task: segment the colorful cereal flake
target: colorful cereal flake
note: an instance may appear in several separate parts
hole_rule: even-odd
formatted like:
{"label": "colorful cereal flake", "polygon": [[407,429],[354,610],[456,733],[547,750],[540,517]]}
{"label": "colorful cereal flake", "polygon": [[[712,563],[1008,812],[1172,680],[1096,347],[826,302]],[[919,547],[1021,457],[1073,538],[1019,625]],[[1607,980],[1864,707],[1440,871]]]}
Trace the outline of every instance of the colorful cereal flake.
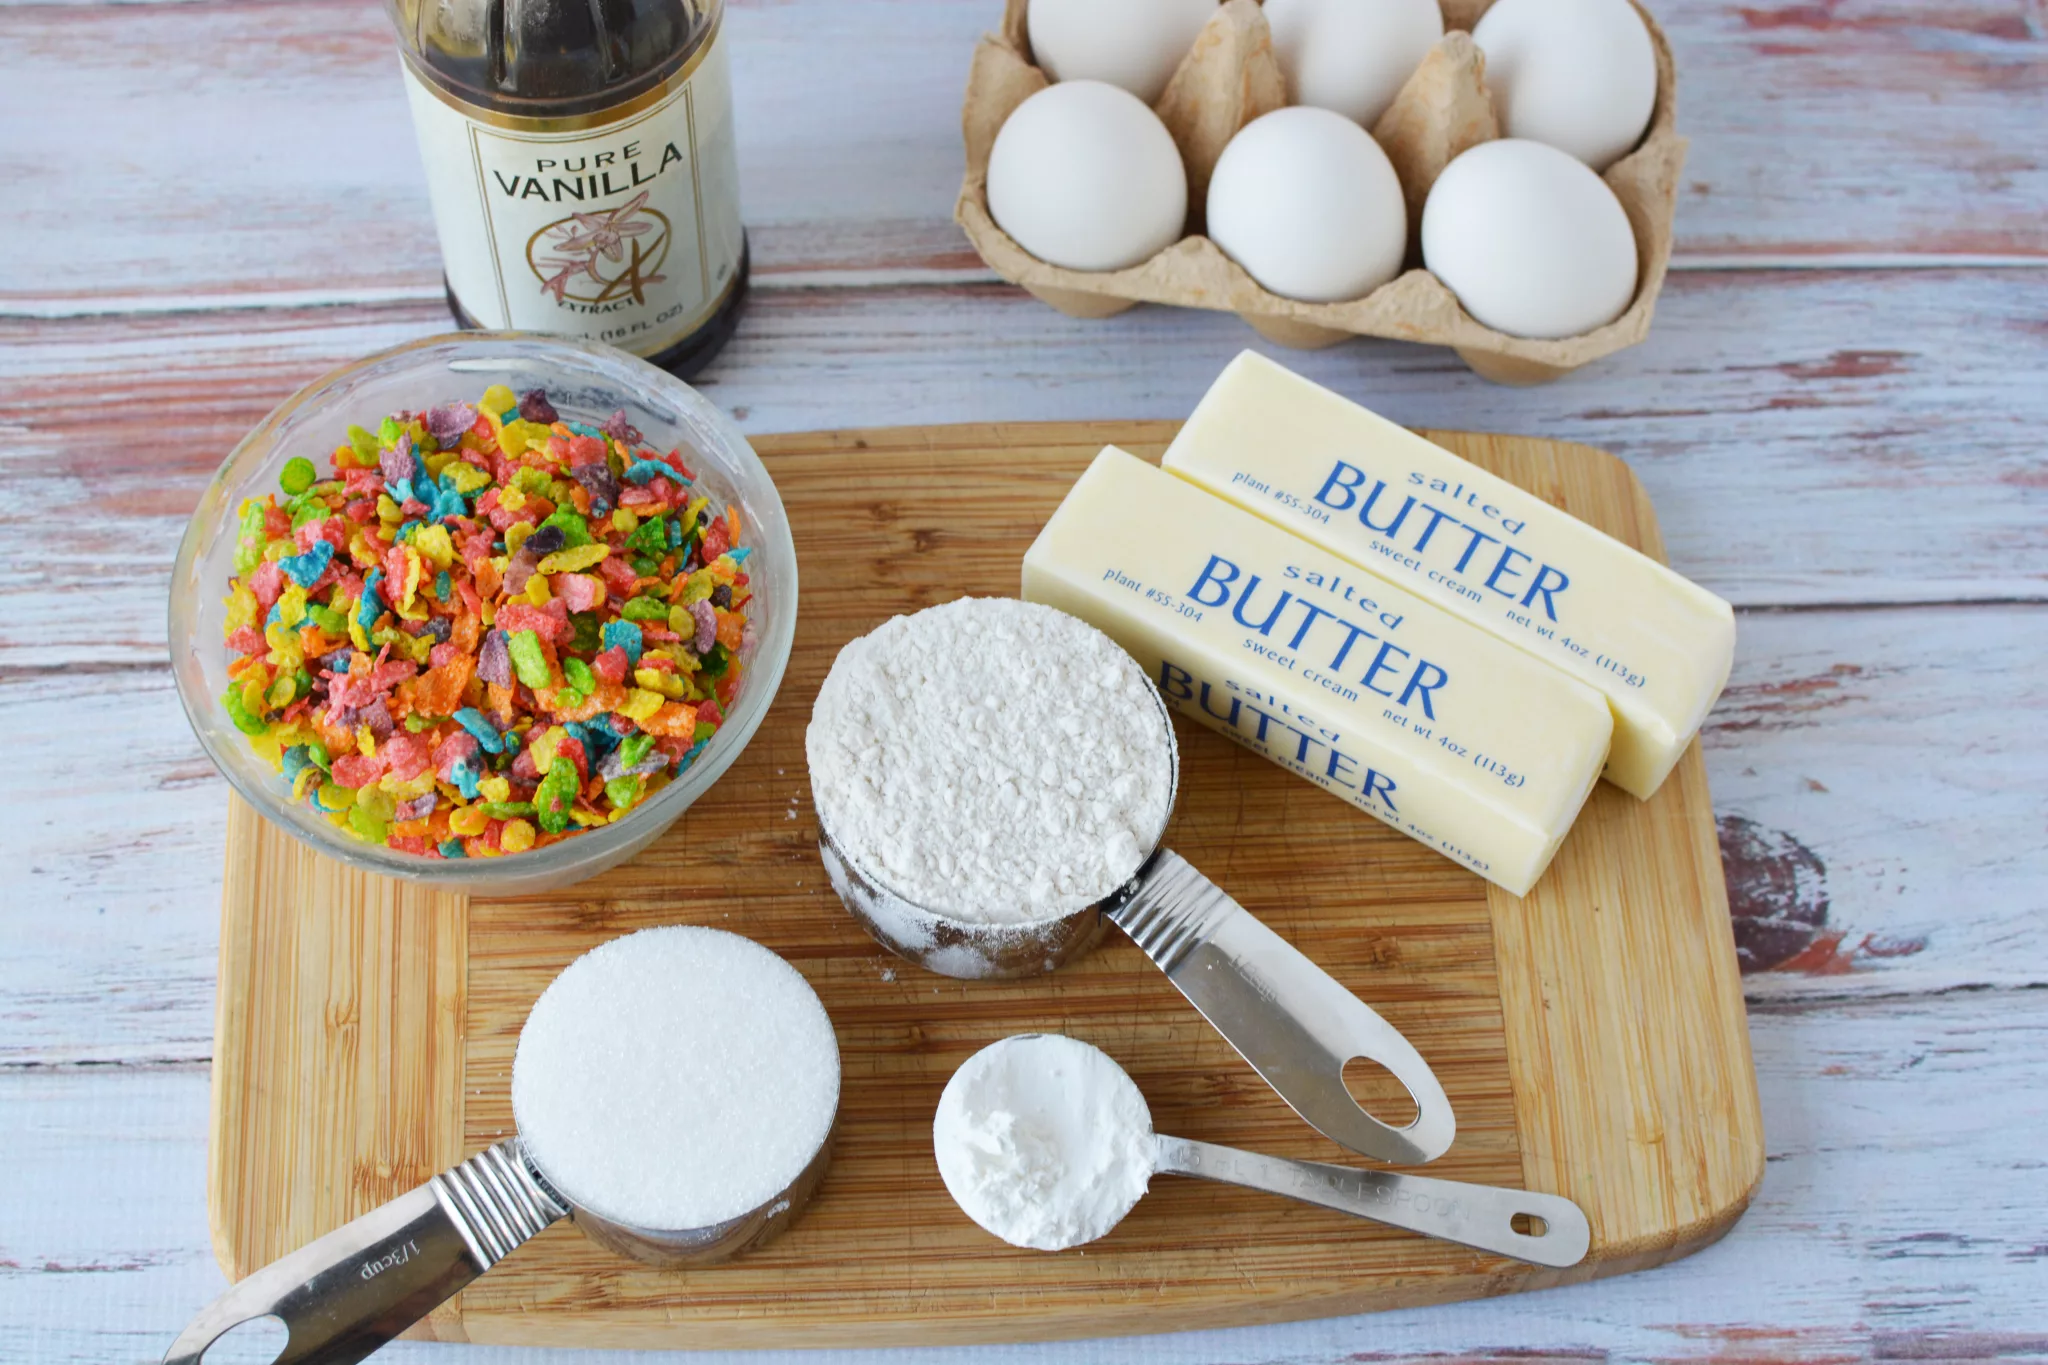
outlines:
{"label": "colorful cereal flake", "polygon": [[375,430],[350,426],[324,477],[312,461],[296,457],[281,472],[278,491],[242,504],[224,630],[233,661],[221,707],[301,801],[359,839],[427,858],[490,857],[538,848],[623,817],[691,764],[720,725],[741,680],[751,596],[736,507],[716,514],[677,452],[655,453],[619,413],[598,427],[564,421],[545,394],[491,387],[476,405],[454,402],[385,418]]}

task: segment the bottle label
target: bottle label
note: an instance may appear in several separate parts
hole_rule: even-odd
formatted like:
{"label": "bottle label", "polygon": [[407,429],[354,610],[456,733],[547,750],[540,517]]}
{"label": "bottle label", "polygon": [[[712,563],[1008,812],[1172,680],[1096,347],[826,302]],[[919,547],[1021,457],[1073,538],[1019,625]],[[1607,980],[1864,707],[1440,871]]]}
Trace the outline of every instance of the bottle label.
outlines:
{"label": "bottle label", "polygon": [[405,63],[407,87],[450,288],[462,310],[485,327],[532,330],[597,339],[641,355],[657,354],[702,327],[735,287],[743,248],[729,66],[721,27],[679,72],[659,88],[620,107],[574,118],[533,118],[502,114],[459,100]]}

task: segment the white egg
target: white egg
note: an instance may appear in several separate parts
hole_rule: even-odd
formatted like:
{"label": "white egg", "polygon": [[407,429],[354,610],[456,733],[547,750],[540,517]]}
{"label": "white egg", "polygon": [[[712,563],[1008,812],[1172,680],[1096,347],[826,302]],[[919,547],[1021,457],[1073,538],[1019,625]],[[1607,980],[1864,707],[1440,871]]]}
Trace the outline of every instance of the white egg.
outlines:
{"label": "white egg", "polygon": [[1567,151],[1598,172],[1634,148],[1651,119],[1657,90],[1656,52],[1643,19],[1629,0],[1498,0],[1481,18],[1472,35],[1485,56],[1485,74],[1505,136],[1537,140]]}
{"label": "white egg", "polygon": [[1263,7],[1272,35],[1273,49],[1284,74],[1291,103],[1333,110],[1370,128],[1444,32],[1438,0],[1266,0]]}
{"label": "white egg", "polygon": [[1288,107],[1264,115],[1244,127],[1225,148],[1211,177],[1206,207],[1208,237],[1268,290],[1281,296],[1311,302],[1333,302],[1359,298],[1398,274],[1406,246],[1407,220],[1400,184],[1388,157],[1372,137],[1348,118],[1321,108]]}
{"label": "white egg", "polygon": [[1119,87],[1095,81],[1072,81],[1050,86],[1022,102],[999,130],[990,157],[987,186],[990,211],[997,223],[1028,252],[1052,264],[1083,271],[1114,271],[1144,261],[1181,237],[1187,214],[1187,182],[1180,154],[1165,126],[1146,104]]}
{"label": "white egg", "polygon": [[1636,288],[1638,265],[1635,237],[1623,207],[1610,188],[1583,163],[1546,143],[1504,138],[1475,146],[1453,160],[1437,178],[1425,203],[1420,232],[1425,263],[1477,321],[1509,335],[1552,339],[1578,335],[1611,322],[1628,308]]}
{"label": "white egg", "polygon": [[1206,21],[1216,13],[1218,0],[1030,0],[1027,12],[1027,33],[1036,63],[1056,81],[1099,80],[1124,88],[1149,104],[1158,98]]}

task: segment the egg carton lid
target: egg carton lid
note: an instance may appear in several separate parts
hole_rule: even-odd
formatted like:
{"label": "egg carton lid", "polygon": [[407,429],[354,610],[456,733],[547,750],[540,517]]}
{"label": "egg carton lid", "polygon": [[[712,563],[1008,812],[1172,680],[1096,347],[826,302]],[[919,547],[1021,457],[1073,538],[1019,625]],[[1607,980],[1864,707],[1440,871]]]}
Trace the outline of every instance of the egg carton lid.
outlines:
{"label": "egg carton lid", "polygon": [[[1028,0],[1007,0],[1001,29],[981,40],[974,53],[962,113],[967,166],[954,215],[979,255],[997,274],[1072,317],[1107,317],[1143,302],[1234,312],[1272,342],[1299,348],[1324,347],[1357,334],[1452,347],[1473,371],[1499,383],[1543,383],[1644,339],[1669,266],[1679,178],[1688,144],[1675,130],[1675,72],[1668,41],[1652,15],[1636,0],[1656,53],[1658,87],[1649,128],[1635,149],[1608,167],[1602,177],[1621,202],[1636,238],[1640,268],[1635,298],[1614,322],[1570,338],[1543,340],[1511,336],[1473,320],[1442,281],[1417,264],[1358,300],[1311,304],[1271,294],[1198,230],[1209,177],[1225,145],[1244,124],[1286,103],[1284,84],[1258,0],[1226,0],[1205,26],[1154,107],[1182,153],[1189,177],[1191,233],[1138,265],[1112,272],[1082,272],[1053,265],[1030,254],[996,224],[987,207],[988,160],[998,130],[1016,106],[1052,82],[1032,61],[1025,18]],[[1490,0],[1443,0],[1446,32],[1372,130],[1395,165],[1409,209],[1411,261],[1420,261],[1416,238],[1423,201],[1441,168],[1468,147],[1499,136],[1478,50],[1468,32]]]}

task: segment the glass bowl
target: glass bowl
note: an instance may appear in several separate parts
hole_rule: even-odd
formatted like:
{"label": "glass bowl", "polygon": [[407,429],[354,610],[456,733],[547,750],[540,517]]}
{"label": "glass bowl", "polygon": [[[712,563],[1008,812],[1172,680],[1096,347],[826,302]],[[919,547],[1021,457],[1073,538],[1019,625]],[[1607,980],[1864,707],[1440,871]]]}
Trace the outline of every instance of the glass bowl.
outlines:
{"label": "glass bowl", "polygon": [[[557,888],[600,873],[633,856],[662,833],[726,771],[757,730],[782,680],[794,636],[798,588],[796,556],[785,512],[768,472],[735,424],[687,383],[611,347],[519,333],[471,332],[430,337],[375,354],[318,379],[285,401],[236,446],[208,485],[185,532],[176,558],[169,599],[169,645],[181,703],[205,751],[238,793],[269,821],[313,848],[352,867],[449,890],[515,895]],[[725,720],[689,769],[617,821],[534,850],[484,859],[438,859],[366,844],[290,796],[289,786],[235,727],[221,705],[230,657],[222,634],[240,503],[272,490],[286,461],[304,456],[324,473],[350,422],[373,429],[385,415],[457,399],[471,402],[493,383],[521,392],[542,387],[565,419],[599,423],[620,409],[658,450],[677,448],[716,501],[738,504],[744,520],[741,543],[751,546],[752,644],[741,656],[746,671]]]}

